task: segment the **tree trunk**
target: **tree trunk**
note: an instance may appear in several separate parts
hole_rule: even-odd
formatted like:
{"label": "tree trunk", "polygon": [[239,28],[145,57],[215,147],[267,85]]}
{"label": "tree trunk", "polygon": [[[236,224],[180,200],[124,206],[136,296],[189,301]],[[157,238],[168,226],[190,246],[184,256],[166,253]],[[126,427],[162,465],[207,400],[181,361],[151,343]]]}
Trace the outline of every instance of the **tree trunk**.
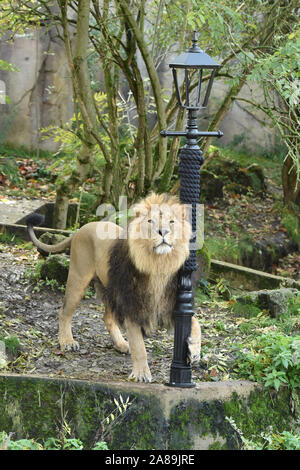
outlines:
{"label": "tree trunk", "polygon": [[285,160],[283,165],[282,172],[282,181],[283,191],[284,197],[283,197],[285,206],[291,204],[289,203],[294,203],[300,205],[300,183],[296,168],[296,164],[289,155]]}
{"label": "tree trunk", "polygon": [[97,120],[92,91],[87,60],[89,40],[89,30],[90,0],[79,0],[78,5],[78,16],[76,28],[76,35],[73,54],[67,15],[67,6],[66,2],[59,1],[59,5],[61,10],[64,42],[72,78],[74,93],[78,103],[83,120],[83,139],[82,146],[77,155],[76,169],[57,187],[57,195],[55,204],[53,226],[60,229],[65,229],[67,220],[68,200],[72,193],[87,179],[93,155],[96,141],[94,137],[97,133]]}
{"label": "tree trunk", "polygon": [[[162,95],[161,87],[158,75],[151,53],[148,49],[143,33],[139,28],[128,3],[124,0],[117,0],[131,28],[140,52],[143,58],[149,77],[151,83],[156,106],[158,125],[159,131],[167,128],[165,106]],[[159,134],[158,137],[159,156],[156,168],[153,177],[154,182],[159,177],[166,163],[167,151],[167,140]]]}
{"label": "tree trunk", "polygon": [[87,179],[90,168],[90,160],[91,148],[83,144],[81,148],[77,157],[77,167],[67,179],[57,187],[56,200],[54,208],[53,221],[53,227],[60,229],[66,229],[68,208],[69,204],[69,198],[72,193]]}

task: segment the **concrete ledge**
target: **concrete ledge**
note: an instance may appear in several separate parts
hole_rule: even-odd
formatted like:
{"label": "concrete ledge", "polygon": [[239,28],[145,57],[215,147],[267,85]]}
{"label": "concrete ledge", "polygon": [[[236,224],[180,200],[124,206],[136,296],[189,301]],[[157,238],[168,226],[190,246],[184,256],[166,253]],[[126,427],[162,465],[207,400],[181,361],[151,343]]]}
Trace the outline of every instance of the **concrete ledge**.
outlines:
{"label": "concrete ledge", "polygon": [[296,281],[292,279],[267,273],[242,266],[212,259],[211,264],[210,278],[214,279],[224,277],[233,287],[242,288],[246,290],[271,289],[282,287],[292,287],[300,290],[300,282]]}
{"label": "concrete ledge", "polygon": [[[56,436],[62,425],[63,419],[67,422],[75,436],[83,441],[86,449],[92,447],[97,441],[106,440],[110,449],[180,450],[185,449],[233,449],[240,448],[238,438],[225,417],[232,417],[247,437],[256,436],[270,425],[279,430],[289,430],[295,426],[295,420],[289,409],[289,392],[285,390],[279,394],[266,392],[260,385],[246,381],[236,381],[200,383],[193,389],[178,389],[156,384],[110,383],[95,383],[84,381],[61,379],[52,379],[36,376],[0,375],[0,431],[15,432],[14,438],[30,437],[41,440]],[[120,394],[125,402],[128,396],[131,404],[125,413],[119,416],[113,399],[120,401]],[[113,412],[116,419],[107,426],[105,418]]]}

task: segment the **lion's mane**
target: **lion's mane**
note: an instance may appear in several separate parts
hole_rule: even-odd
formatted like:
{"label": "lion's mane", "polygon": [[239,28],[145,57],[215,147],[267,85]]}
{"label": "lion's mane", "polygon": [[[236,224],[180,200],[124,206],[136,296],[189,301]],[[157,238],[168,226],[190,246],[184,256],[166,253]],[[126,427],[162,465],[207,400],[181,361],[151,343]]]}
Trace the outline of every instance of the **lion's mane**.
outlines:
{"label": "lion's mane", "polygon": [[[189,254],[189,242],[191,234],[190,224],[185,220],[184,208],[175,196],[152,194],[135,206],[135,215],[130,222],[128,228],[128,238],[116,240],[110,251],[109,262],[108,282],[106,286],[102,286],[104,302],[108,305],[118,323],[123,326],[126,317],[142,327],[145,333],[149,334],[155,326],[171,328],[173,324],[172,313],[175,305],[179,271]],[[141,215],[145,218],[150,211],[153,204],[160,207],[162,213],[169,208],[176,217],[176,224],[181,224],[181,238],[175,241],[171,253],[160,255],[156,254],[150,239],[138,239],[131,237],[131,233],[137,229],[141,223]]]}

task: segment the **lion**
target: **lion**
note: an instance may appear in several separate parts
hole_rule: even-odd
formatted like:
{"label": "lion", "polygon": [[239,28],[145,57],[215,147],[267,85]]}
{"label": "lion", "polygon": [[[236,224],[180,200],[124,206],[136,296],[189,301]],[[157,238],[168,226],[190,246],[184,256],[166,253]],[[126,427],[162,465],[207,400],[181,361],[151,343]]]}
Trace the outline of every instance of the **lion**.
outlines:
{"label": "lion", "polygon": [[[132,371],[128,379],[140,382],[151,382],[151,374],[148,364],[143,335],[149,335],[157,327],[164,327],[170,330],[173,325],[173,312],[175,305],[179,271],[189,255],[189,241],[191,237],[191,225],[186,219],[184,207],[174,195],[152,193],[134,206],[134,215],[129,221],[127,231],[115,224],[107,221],[93,222],[86,224],[70,237],[55,245],[44,244],[36,238],[33,227],[42,223],[42,216],[34,214],[27,218],[27,228],[31,240],[42,253],[59,253],[71,247],[70,264],[63,306],[59,312],[59,342],[61,350],[79,350],[79,343],[73,338],[71,326],[73,314],[90,283],[94,278],[97,296],[104,302],[105,310],[103,319],[116,350],[122,353],[130,353],[132,362]],[[200,359],[201,331],[197,318],[191,317],[191,333],[188,339],[190,362]],[[120,330],[123,326],[126,330],[128,343],[124,338]]]}

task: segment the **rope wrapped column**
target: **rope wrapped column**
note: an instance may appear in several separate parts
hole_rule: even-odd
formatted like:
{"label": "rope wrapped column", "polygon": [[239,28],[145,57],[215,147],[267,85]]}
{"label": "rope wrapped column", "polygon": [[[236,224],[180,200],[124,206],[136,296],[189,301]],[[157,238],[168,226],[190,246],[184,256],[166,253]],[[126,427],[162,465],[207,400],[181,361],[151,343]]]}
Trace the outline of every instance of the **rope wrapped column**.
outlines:
{"label": "rope wrapped column", "polygon": [[[179,164],[180,186],[180,199],[183,204],[192,205],[192,216],[191,220],[193,233],[191,243],[195,244],[196,240],[197,222],[197,204],[199,203],[200,189],[200,168],[204,160],[202,153],[199,148],[192,149],[185,147],[180,152],[179,158],[180,160]],[[190,250],[190,255],[184,266],[184,271],[191,273],[197,270],[196,255],[196,250]]]}
{"label": "rope wrapped column", "polygon": [[[181,270],[179,277],[176,306],[174,312],[174,341],[173,360],[171,365],[169,386],[188,388],[196,386],[192,381],[192,372],[191,365],[188,358],[188,341],[191,331],[191,319],[194,314],[193,307],[193,297],[191,276],[193,272],[197,270],[196,249],[191,249],[189,257]],[[197,205],[199,201],[200,191],[200,168],[204,160],[202,153],[194,140],[188,139],[187,145],[181,149],[179,156],[180,196],[181,203],[188,205],[192,207],[192,215],[191,219],[192,229],[192,234],[191,243],[196,243],[197,231]]]}

